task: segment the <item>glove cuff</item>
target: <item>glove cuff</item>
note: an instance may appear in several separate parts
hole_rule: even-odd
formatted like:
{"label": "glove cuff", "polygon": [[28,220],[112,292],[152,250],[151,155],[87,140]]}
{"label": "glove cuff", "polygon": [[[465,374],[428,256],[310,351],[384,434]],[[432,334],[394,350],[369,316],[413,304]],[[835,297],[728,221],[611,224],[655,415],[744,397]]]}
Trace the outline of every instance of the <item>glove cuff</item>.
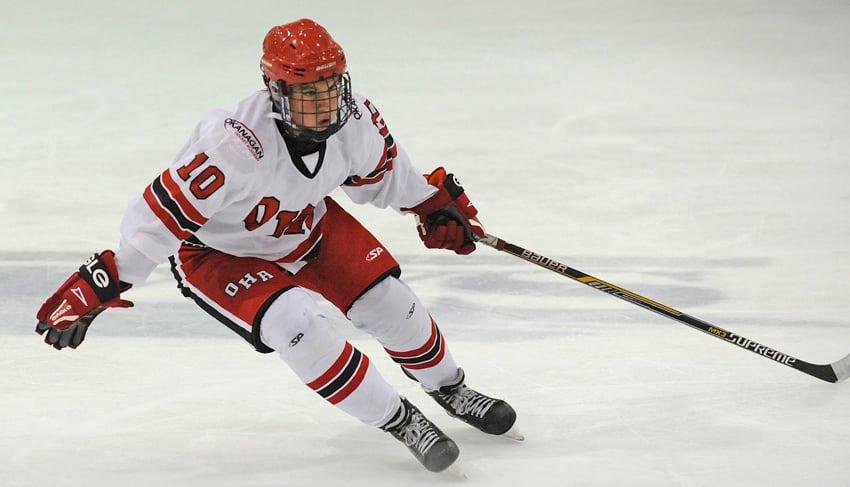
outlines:
{"label": "glove cuff", "polygon": [[118,299],[121,292],[121,284],[118,278],[118,274],[116,265],[114,261],[114,252],[110,250],[105,250],[100,254],[94,253],[79,269],[80,277],[89,285],[96,295],[98,300],[105,305],[109,307],[111,301]]}
{"label": "glove cuff", "polygon": [[435,193],[425,200],[412,208],[403,208],[402,211],[406,211],[414,213],[423,219],[427,216],[439,210],[444,208],[452,203],[452,198],[443,186],[437,186],[437,192]]}

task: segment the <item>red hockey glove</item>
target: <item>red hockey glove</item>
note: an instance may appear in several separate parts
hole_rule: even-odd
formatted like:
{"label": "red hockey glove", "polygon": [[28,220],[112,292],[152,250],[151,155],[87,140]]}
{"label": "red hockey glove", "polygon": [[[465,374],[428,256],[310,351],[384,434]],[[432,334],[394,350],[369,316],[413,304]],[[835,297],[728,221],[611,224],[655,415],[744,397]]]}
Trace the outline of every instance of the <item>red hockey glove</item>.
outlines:
{"label": "red hockey glove", "polygon": [[428,183],[438,188],[437,193],[415,207],[402,210],[414,213],[417,219],[417,228],[421,239],[427,248],[441,248],[453,250],[456,254],[467,255],[475,250],[475,240],[486,237],[485,229],[476,218],[477,210],[471,203],[457,180],[453,174],[447,174],[444,168],[440,167],[425,176]]}
{"label": "red hockey glove", "polygon": [[46,333],[45,342],[58,350],[67,347],[76,348],[83,340],[89,326],[96,316],[105,309],[111,307],[133,307],[133,302],[120,299],[120,293],[130,288],[130,284],[119,282],[117,268],[114,261],[114,253],[110,250],[106,250],[100,254],[95,253],[43,304],[37,313],[38,322],[35,330],[40,336]]}

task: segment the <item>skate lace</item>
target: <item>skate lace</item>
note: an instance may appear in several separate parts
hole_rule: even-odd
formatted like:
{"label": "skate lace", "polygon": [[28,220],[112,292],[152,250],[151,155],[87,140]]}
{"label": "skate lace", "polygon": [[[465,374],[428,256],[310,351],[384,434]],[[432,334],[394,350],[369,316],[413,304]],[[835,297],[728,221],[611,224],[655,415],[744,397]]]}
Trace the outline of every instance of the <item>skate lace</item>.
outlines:
{"label": "skate lace", "polygon": [[424,454],[433,444],[439,440],[439,436],[431,426],[430,422],[419,411],[412,414],[410,422],[401,428],[399,436],[406,446],[416,449],[420,454]]}
{"label": "skate lace", "polygon": [[446,401],[454,410],[457,415],[469,415],[481,418],[485,417],[484,416],[496,400],[483,395],[469,388],[463,384],[457,391],[451,394],[441,394]]}

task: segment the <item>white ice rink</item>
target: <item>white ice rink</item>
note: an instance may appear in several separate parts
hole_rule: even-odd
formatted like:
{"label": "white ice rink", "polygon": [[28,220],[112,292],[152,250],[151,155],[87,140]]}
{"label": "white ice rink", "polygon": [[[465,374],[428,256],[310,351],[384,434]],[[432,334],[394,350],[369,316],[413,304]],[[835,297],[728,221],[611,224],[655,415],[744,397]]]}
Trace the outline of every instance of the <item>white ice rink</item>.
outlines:
{"label": "white ice rink", "polygon": [[459,443],[466,480],[427,473],[397,441],[344,415],[304,387],[276,356],[253,353],[243,341],[181,297],[165,266],[128,297],[137,303],[132,310],[110,310],[97,319],[80,349],[56,352],[32,332],[36,308],[91,252],[117,246],[119,221],[127,202],[168,165],[203,112],[228,106],[261,87],[258,65],[262,38],[270,26],[307,16],[323,22],[347,51],[353,86],[376,102],[394,135],[424,171],[442,163],[461,177],[489,232],[806,361],[828,364],[850,351],[850,4],[840,0],[607,0],[290,2],[56,1],[4,2],[0,11],[0,105],[3,115],[0,148],[0,486],[463,486],[840,487],[850,486],[850,383],[829,384],[487,247],[467,257],[423,249],[409,217],[346,203],[401,260],[404,276],[434,314],[473,387],[511,401],[527,440],[520,444],[485,436],[446,416],[370,341],[329,310],[336,324],[397,386]]}

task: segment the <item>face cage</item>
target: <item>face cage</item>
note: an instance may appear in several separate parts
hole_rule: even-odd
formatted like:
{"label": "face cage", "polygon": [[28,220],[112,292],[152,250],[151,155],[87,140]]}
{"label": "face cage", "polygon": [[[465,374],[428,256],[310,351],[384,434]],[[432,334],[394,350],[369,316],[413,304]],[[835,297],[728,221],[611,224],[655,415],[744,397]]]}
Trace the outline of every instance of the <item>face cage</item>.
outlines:
{"label": "face cage", "polygon": [[[310,104],[315,104],[317,111],[311,112],[301,111],[297,113],[303,121],[305,116],[314,117],[319,120],[324,119],[330,120],[329,124],[320,128],[316,127],[299,126],[293,120],[293,111],[290,91],[298,85],[287,86],[284,81],[269,82],[268,85],[275,110],[281,115],[284,128],[288,135],[299,141],[312,142],[323,142],[341,129],[353,114],[359,115],[351,91],[349,74],[346,72],[337,78],[337,82],[326,90],[315,91],[315,96],[310,98]],[[336,95],[336,110],[331,109],[334,91]],[[324,105],[327,109],[318,109],[319,104]]]}

